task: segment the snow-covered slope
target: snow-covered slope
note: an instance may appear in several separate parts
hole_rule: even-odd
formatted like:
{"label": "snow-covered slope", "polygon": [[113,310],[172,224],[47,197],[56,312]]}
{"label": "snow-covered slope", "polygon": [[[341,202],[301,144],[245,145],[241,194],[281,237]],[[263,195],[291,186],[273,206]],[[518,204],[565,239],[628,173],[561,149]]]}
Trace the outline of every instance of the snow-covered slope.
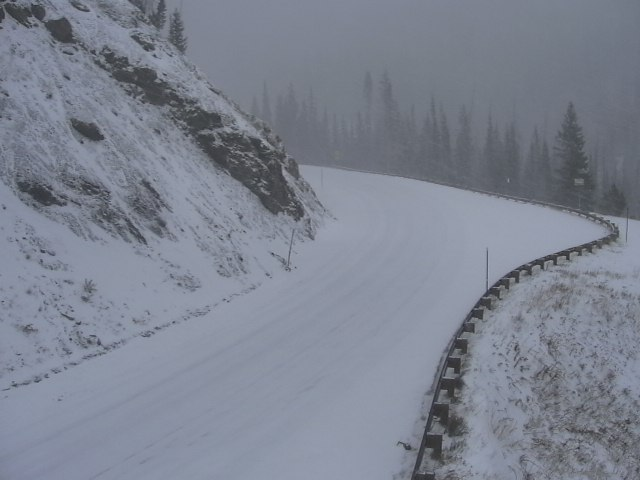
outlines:
{"label": "snow-covered slope", "polygon": [[0,381],[4,384],[24,381],[113,348],[132,336],[150,333],[169,324],[204,313],[229,296],[255,287],[282,265],[293,229],[298,240],[312,237],[325,212],[276,137],[264,125],[241,112],[205,79],[200,72],[162,38],[127,0],[0,1],[0,302]]}
{"label": "snow-covered slope", "polygon": [[315,242],[295,245],[293,272],[279,272],[257,289],[223,303],[196,320],[183,323],[148,338],[136,338],[122,348],[34,384],[0,392],[0,475],[12,479],[226,479],[389,479],[414,465],[415,454],[395,445],[398,440],[418,442],[424,425],[418,421],[425,392],[430,387],[445,344],[485,288],[485,247],[491,250],[491,280],[530,259],[604,235],[605,230],[590,222],[555,211],[415,181],[364,174],[304,168],[320,198],[338,218],[319,231]]}
{"label": "snow-covered slope", "polygon": [[634,480],[640,478],[640,352],[640,222],[632,222],[628,245],[623,239],[597,253],[551,269],[512,288],[506,298],[478,324],[478,331],[470,338],[469,355],[462,373],[464,385],[450,415],[457,418],[454,435],[448,438],[443,449],[444,463],[437,471],[437,478],[464,479],[526,478],[607,479]]}

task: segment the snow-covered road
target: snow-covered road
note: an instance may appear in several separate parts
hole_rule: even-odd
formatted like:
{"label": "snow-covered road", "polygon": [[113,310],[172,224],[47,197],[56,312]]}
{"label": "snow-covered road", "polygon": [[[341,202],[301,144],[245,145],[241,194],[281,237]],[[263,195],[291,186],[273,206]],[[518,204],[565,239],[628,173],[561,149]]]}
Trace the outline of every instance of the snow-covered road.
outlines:
{"label": "snow-covered road", "polygon": [[546,209],[409,180],[324,169],[305,167],[302,172],[337,219],[321,230],[316,241],[294,247],[292,273],[283,272],[258,289],[215,309],[208,315],[168,329],[148,339],[140,338],[109,354],[84,363],[37,384],[0,392],[0,479],[221,479],[389,479],[406,464],[405,453],[395,442],[411,439],[425,391],[431,384],[440,356],[454,330],[485,288],[485,248],[490,248],[491,279],[530,259],[604,235],[603,229],[584,220]]}

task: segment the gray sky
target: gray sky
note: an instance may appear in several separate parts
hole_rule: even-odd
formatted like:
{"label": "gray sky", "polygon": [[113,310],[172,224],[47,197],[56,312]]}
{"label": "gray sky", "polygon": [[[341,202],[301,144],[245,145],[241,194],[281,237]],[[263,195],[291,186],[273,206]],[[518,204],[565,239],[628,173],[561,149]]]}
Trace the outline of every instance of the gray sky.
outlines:
{"label": "gray sky", "polygon": [[[596,123],[602,108],[627,108],[629,95],[640,95],[640,0],[182,0],[184,18],[189,39],[189,55],[227,95],[248,109],[253,95],[260,95],[263,81],[268,83],[273,98],[291,82],[303,93],[312,86],[320,103],[331,110],[349,114],[361,107],[361,86],[365,71],[369,69],[376,79],[384,70],[388,70],[402,108],[407,109],[414,103],[418,114],[424,111],[432,94],[454,114],[462,104],[472,105],[477,121],[484,121],[489,110],[503,122],[515,112],[524,129],[535,123],[542,126],[546,117],[555,130],[569,101],[573,99],[581,117],[594,117],[589,120]],[[170,11],[180,0],[168,0]]]}

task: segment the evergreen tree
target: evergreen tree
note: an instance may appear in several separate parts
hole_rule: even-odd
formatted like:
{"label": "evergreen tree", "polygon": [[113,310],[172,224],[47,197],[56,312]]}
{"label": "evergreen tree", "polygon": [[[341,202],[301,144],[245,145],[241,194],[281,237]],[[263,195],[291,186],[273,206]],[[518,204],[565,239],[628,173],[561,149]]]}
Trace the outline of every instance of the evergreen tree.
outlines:
{"label": "evergreen tree", "polygon": [[266,81],[263,84],[262,99],[261,118],[266,122],[270,124],[273,120],[272,116],[271,105],[269,94]]}
{"label": "evergreen tree", "polygon": [[163,29],[166,23],[166,5],[165,0],[159,0],[157,5],[155,11],[150,13],[150,20],[153,25],[159,30]]}
{"label": "evergreen tree", "polygon": [[471,128],[471,115],[464,104],[459,112],[459,129],[456,137],[455,150],[455,157],[456,181],[468,185],[473,176],[471,171],[471,167],[474,150]]}
{"label": "evergreen tree", "polygon": [[364,78],[363,87],[363,94],[365,105],[365,116],[364,120],[365,124],[365,129],[371,130],[372,115],[373,105],[373,82],[371,74],[369,71],[367,71]]}
{"label": "evergreen tree", "polygon": [[506,192],[511,195],[516,195],[520,193],[520,180],[519,176],[520,162],[520,149],[515,121],[511,121],[505,130],[505,137],[503,146],[504,162],[504,175],[506,179]]}
{"label": "evergreen tree", "polygon": [[600,204],[600,208],[604,214],[617,216],[623,214],[627,207],[627,203],[625,195],[621,190],[617,188],[615,182],[604,195]]}
{"label": "evergreen tree", "polygon": [[578,208],[590,208],[591,204],[592,181],[589,169],[588,158],[584,150],[585,142],[581,126],[579,125],[574,105],[570,102],[566,111],[562,125],[556,137],[554,152],[560,166],[558,172],[559,176],[557,188],[558,199],[561,203]]}
{"label": "evergreen tree", "polygon": [[131,4],[138,8],[140,11],[145,12],[145,1],[143,0],[129,0]]}
{"label": "evergreen tree", "polygon": [[400,115],[398,105],[394,96],[392,84],[388,72],[385,71],[380,81],[380,95],[381,107],[379,125],[379,131],[376,131],[376,137],[381,143],[378,150],[382,155],[381,161],[386,171],[392,171],[394,165],[396,165],[400,159],[400,147],[399,143],[400,133]]}
{"label": "evergreen tree", "polygon": [[374,144],[374,122],[373,118],[374,98],[374,93],[373,80],[370,72],[366,71],[363,84],[364,115],[362,121],[362,134],[359,140],[360,146],[360,150],[362,157],[367,159],[370,161],[375,155],[376,150]]}
{"label": "evergreen tree", "polygon": [[524,170],[522,186],[522,193],[529,198],[540,198],[540,191],[543,187],[540,169],[542,153],[542,146],[537,127],[535,127],[530,143],[529,150],[526,159]]}
{"label": "evergreen tree", "polygon": [[542,142],[539,171],[539,176],[541,180],[540,199],[547,201],[551,201],[553,199],[552,190],[553,175],[552,173],[550,148],[546,139],[543,139]]}
{"label": "evergreen tree", "polygon": [[442,174],[441,180],[446,181],[450,181],[455,177],[451,164],[451,148],[450,131],[446,115],[442,104],[440,104],[439,109],[439,123],[438,121],[440,138],[439,148],[440,158],[440,170]]}
{"label": "evergreen tree", "polygon": [[178,9],[175,9],[173,13],[171,14],[169,22],[169,34],[168,38],[169,42],[175,46],[181,53],[185,53],[187,49],[187,39],[184,32],[184,25],[181,14]]}
{"label": "evergreen tree", "polygon": [[254,94],[252,100],[250,112],[250,113],[256,117],[261,118],[261,116],[258,104],[257,99]]}
{"label": "evergreen tree", "polygon": [[443,174],[442,169],[442,137],[437,112],[435,98],[431,96],[429,112],[425,120],[423,130],[424,153],[428,160],[431,172],[430,174],[436,178],[442,178]]}
{"label": "evergreen tree", "polygon": [[502,144],[500,137],[499,129],[494,123],[490,114],[488,118],[487,129],[483,150],[483,154],[484,166],[486,170],[485,179],[486,186],[491,190],[498,192],[503,192],[505,181],[504,172]]}

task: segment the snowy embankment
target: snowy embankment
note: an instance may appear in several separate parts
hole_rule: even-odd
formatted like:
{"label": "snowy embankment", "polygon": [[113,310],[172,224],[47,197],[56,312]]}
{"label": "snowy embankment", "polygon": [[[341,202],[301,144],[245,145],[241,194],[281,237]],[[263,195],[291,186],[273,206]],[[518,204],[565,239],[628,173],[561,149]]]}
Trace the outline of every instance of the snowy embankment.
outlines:
{"label": "snowy embankment", "polygon": [[[205,314],[232,296],[255,288],[282,267],[292,229],[296,229],[298,242],[310,238],[326,214],[280,142],[265,124],[240,111],[152,27],[128,0],[40,1],[0,2],[0,322],[0,389],[41,379],[90,357],[110,352],[130,340]],[[65,25],[63,38],[55,26]]]}
{"label": "snowy embankment", "polygon": [[318,232],[317,242],[295,245],[292,273],[280,272],[256,289],[217,306],[203,316],[173,326],[149,338],[135,338],[119,349],[33,384],[0,393],[0,476],[17,480],[36,478],[62,479],[261,478],[294,479],[389,478],[407,473],[414,459],[395,444],[399,440],[418,442],[423,425],[415,422],[446,343],[485,288],[485,247],[491,251],[491,279],[532,258],[602,236],[605,230],[587,221],[555,211],[415,181],[306,167],[303,172],[337,220]]}
{"label": "snowy embankment", "polygon": [[464,386],[452,408],[453,427],[443,451],[444,465],[437,472],[436,478],[492,479],[497,478],[640,479],[640,402],[640,353],[640,243],[637,238],[640,222],[631,222],[630,241],[625,245],[624,237],[616,244],[574,262],[555,267],[514,287],[506,298],[478,324],[477,334],[470,339],[468,360],[462,372]]}

